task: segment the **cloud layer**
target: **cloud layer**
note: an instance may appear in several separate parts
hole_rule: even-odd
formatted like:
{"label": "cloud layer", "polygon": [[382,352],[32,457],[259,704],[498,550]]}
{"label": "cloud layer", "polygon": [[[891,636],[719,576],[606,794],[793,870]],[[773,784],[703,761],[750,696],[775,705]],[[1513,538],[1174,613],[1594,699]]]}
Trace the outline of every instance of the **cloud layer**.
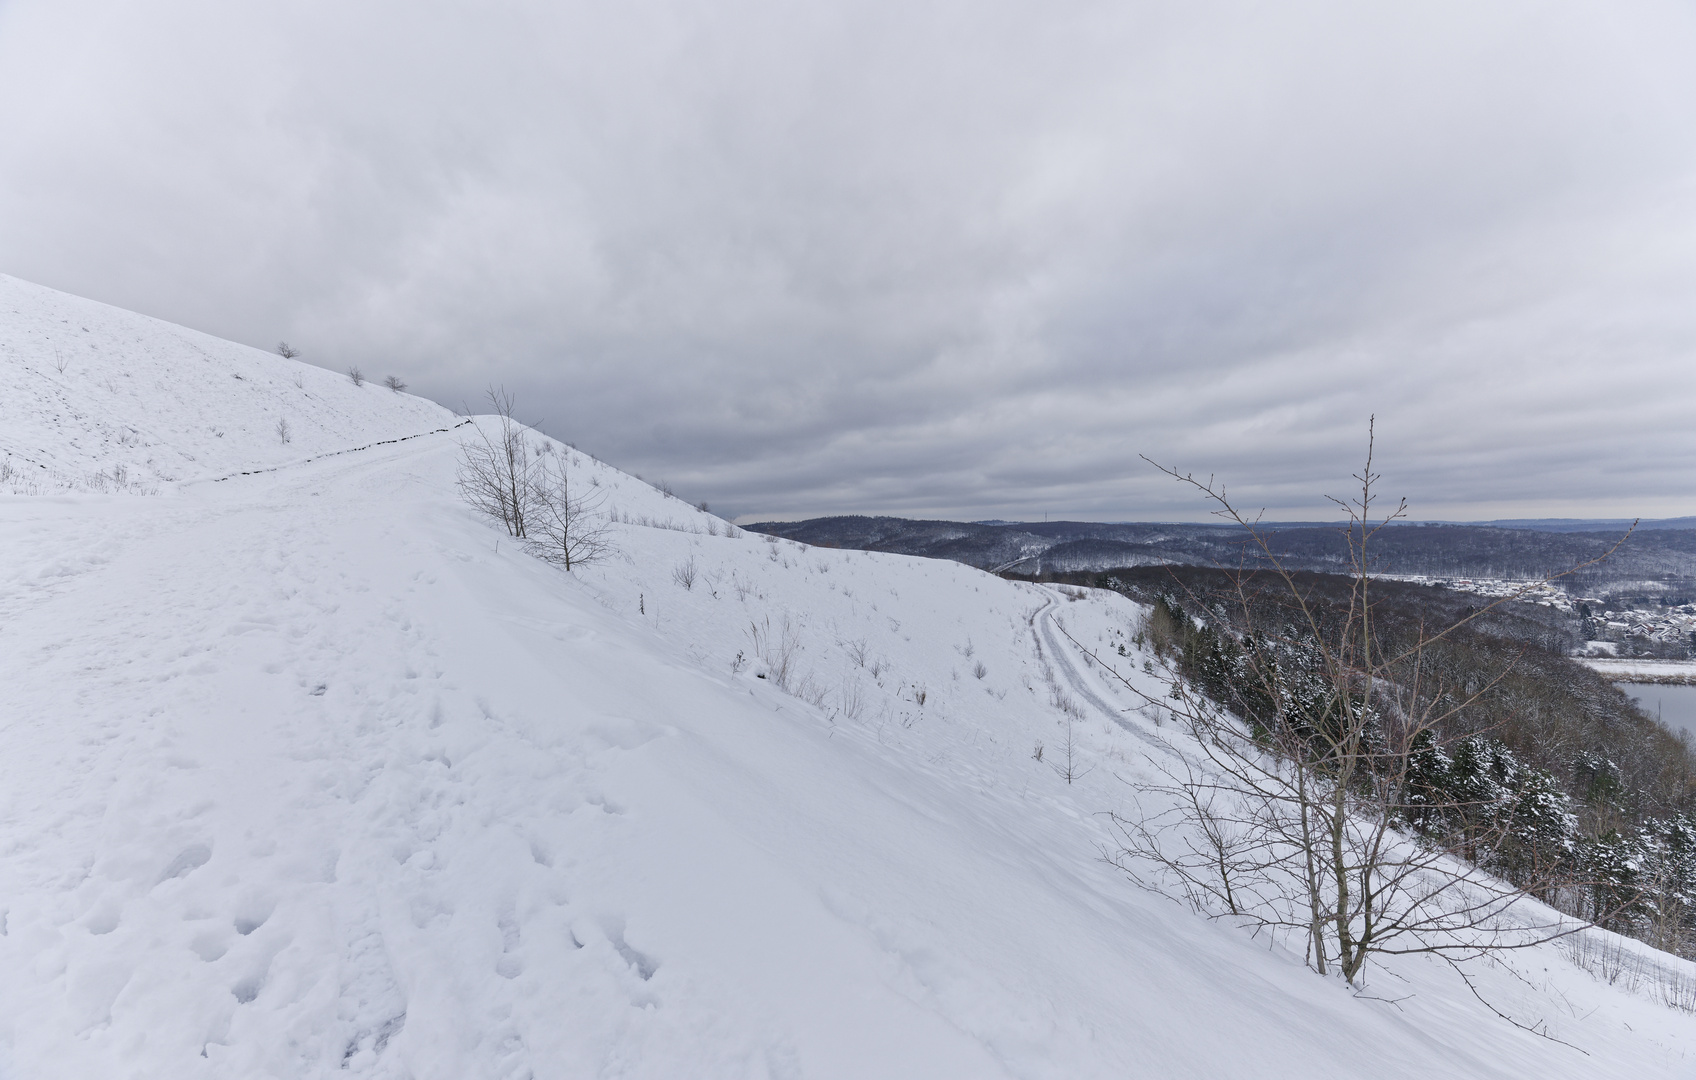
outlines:
{"label": "cloud layer", "polygon": [[1228,478],[1246,502],[1305,517],[1346,486],[1375,413],[1385,481],[1425,518],[1696,513],[1696,111],[1696,16],[1686,4],[1432,3],[1398,9],[1345,3],[719,3],[301,3],[258,14],[208,0],[0,0],[0,270],[265,347],[286,337],[317,363],[402,374],[420,391],[457,406],[496,382],[518,392],[527,416],[607,459],[746,517],[872,512],[967,517],[1191,518],[1202,510],[1137,455]]}

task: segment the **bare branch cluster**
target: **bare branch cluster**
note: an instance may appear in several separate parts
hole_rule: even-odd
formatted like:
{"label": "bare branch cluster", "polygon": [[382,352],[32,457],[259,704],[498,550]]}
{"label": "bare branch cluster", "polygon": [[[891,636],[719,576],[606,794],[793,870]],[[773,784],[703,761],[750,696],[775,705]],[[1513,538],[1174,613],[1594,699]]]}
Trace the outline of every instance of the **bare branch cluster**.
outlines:
{"label": "bare branch cluster", "polygon": [[566,453],[541,454],[534,473],[531,505],[526,513],[527,545],[533,553],[570,571],[576,566],[589,564],[609,554],[613,548],[610,523],[601,510],[606,494],[598,488],[573,487]]}
{"label": "bare branch cluster", "polygon": [[492,434],[482,425],[474,426],[475,435],[461,444],[457,484],[460,494],[474,509],[499,522],[511,536],[525,540],[536,481],[536,466],[522,427],[513,417],[515,403],[511,393],[491,388],[488,393],[489,402],[496,418]]}
{"label": "bare branch cluster", "polygon": [[514,417],[515,400],[509,392],[491,388],[488,397],[495,419],[492,431],[479,424],[476,435],[462,443],[456,484],[461,495],[473,508],[501,524],[510,535],[523,541],[532,554],[570,570],[611,553],[610,521],[600,512],[605,493],[593,488],[587,493],[573,484],[568,452],[555,453],[551,444],[543,442],[532,448],[524,427]]}

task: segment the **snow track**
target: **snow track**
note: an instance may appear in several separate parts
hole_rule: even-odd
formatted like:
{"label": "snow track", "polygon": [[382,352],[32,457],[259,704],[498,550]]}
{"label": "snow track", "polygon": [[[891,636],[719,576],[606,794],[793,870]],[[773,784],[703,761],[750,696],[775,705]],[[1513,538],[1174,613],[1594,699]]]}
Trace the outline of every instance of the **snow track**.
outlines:
{"label": "snow track", "polygon": [[1074,657],[1082,657],[1076,646],[1069,642],[1054,623],[1056,600],[1050,595],[1041,609],[1032,616],[1032,623],[1041,640],[1044,653],[1068,688],[1104,716],[1129,731],[1141,735],[1142,731],[1123,717],[1126,708],[1112,704],[1099,693],[1092,679],[1087,678],[1078,668],[1078,662]]}
{"label": "snow track", "polygon": [[1031,615],[1030,623],[1040,651],[1067,689],[1112,723],[1165,754],[1177,753],[1170,743],[1149,731],[1136,720],[1126,716],[1147,703],[1140,700],[1129,706],[1116,705],[1102,693],[1099,682],[1084,670],[1094,662],[1084,655],[1076,644],[1068,640],[1055,621],[1055,612],[1059,605],[1052,589],[1038,584],[1045,597],[1045,603]]}

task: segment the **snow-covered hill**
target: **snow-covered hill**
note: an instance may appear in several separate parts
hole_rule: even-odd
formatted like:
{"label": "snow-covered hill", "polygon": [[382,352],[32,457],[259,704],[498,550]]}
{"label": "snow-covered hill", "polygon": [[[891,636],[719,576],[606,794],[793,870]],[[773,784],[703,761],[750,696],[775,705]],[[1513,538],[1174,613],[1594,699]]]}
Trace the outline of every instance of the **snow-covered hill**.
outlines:
{"label": "snow-covered hill", "polygon": [[153,319],[0,275],[0,491],[156,491],[160,484],[298,462],[319,454],[437,429],[455,422],[451,413],[435,403],[332,372]]}
{"label": "snow-covered hill", "polygon": [[[1107,647],[1125,640],[1137,613],[1125,600],[1009,583],[956,564],[807,547],[745,533],[560,445],[615,520],[616,557],[568,575],[525,554],[455,497],[456,421],[433,405],[304,369],[316,399],[298,398],[297,364],[4,280],[5,438],[70,476],[108,468],[120,452],[97,437],[144,420],[148,447],[129,459],[164,495],[0,496],[0,1077],[1356,1077],[1676,1077],[1696,1071],[1696,1020],[1578,971],[1552,946],[1476,972],[1491,1002],[1572,1046],[1524,1032],[1491,1014],[1445,967],[1412,957],[1375,970],[1369,995],[1309,973],[1300,957],[1134,887],[1101,859],[1106,824],[1172,731],[1086,668],[1055,629]],[[15,345],[79,305],[142,339],[120,353],[107,337],[61,374]],[[1050,766],[1071,718],[1085,775],[1069,785]],[[285,407],[319,442],[271,446],[263,436]],[[210,357],[179,380],[187,341]]]}

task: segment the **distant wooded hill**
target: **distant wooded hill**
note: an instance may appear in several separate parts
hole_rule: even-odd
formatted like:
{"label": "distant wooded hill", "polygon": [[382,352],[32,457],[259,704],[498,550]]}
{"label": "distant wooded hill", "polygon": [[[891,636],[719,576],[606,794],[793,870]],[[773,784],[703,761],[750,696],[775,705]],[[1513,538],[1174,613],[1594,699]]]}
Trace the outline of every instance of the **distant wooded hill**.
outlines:
{"label": "distant wooded hill", "polygon": [[[748,528],[818,546],[883,551],[952,560],[988,570],[1013,570],[1024,576],[1152,565],[1235,566],[1255,558],[1242,529],[1225,525],[1177,523],[1002,522],[976,523],[840,515],[795,522],[763,522]],[[1374,544],[1381,572],[1467,578],[1535,579],[1570,569],[1608,550],[1630,523],[1563,521],[1486,524],[1399,524],[1380,533]],[[1666,604],[1696,601],[1696,518],[1641,525],[1608,561],[1574,575],[1568,586],[1580,594],[1640,598]],[[1318,571],[1346,571],[1347,545],[1337,526],[1298,522],[1267,524],[1275,553],[1292,567]]]}

